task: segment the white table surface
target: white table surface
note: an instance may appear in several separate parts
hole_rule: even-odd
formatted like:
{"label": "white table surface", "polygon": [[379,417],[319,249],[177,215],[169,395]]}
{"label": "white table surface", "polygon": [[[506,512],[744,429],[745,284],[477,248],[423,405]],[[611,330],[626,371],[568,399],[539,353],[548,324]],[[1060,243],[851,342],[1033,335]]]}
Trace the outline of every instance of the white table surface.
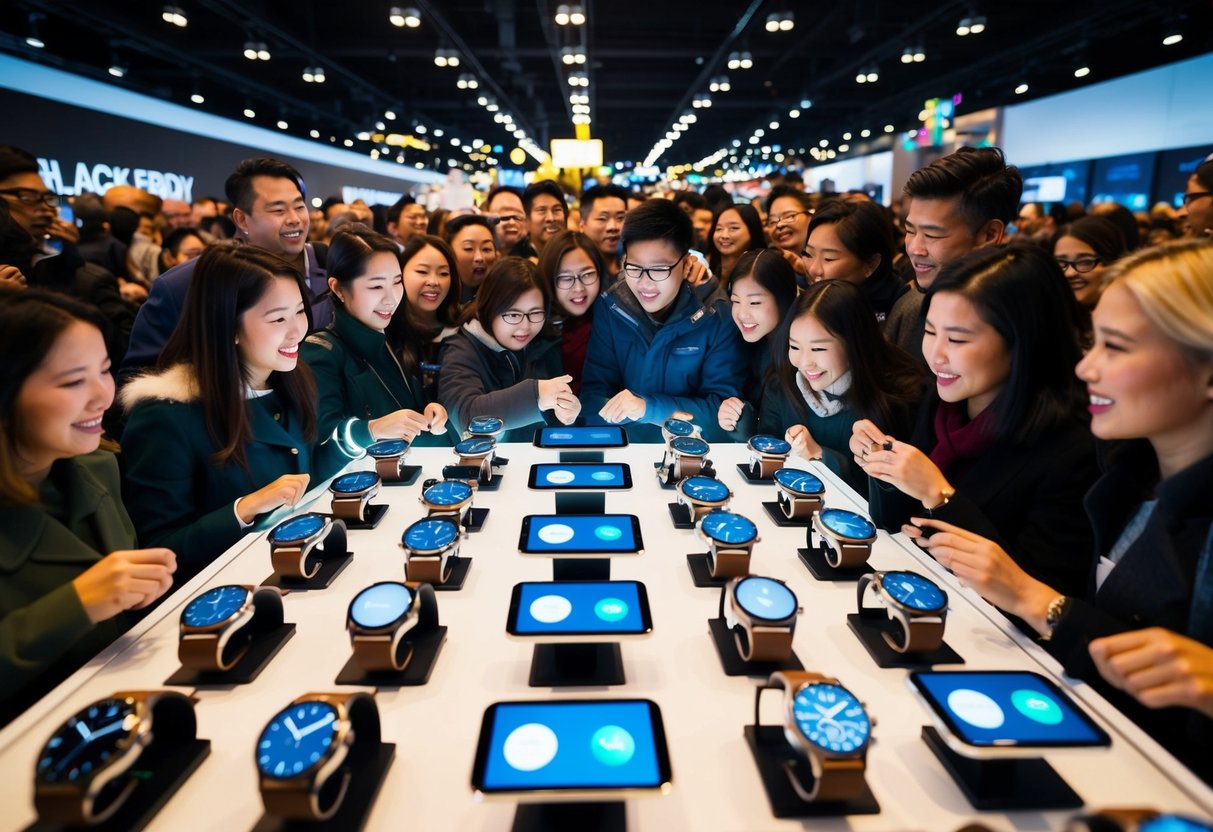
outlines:
{"label": "white table surface", "polygon": [[[645,554],[613,561],[611,577],[645,582],[655,623],[652,637],[622,645],[627,685],[605,688],[535,689],[527,685],[532,646],[507,639],[504,628],[512,585],[521,580],[551,580],[551,560],[521,556],[516,546],[523,514],[554,512],[554,496],[525,488],[530,463],[557,460],[557,452],[506,444],[501,453],[510,459],[500,491],[478,493],[474,505],[492,509],[483,531],[466,536],[461,553],[474,559],[464,590],[437,594],[441,620],[450,630],[428,685],[379,691],[384,740],[397,743],[397,755],[369,818],[369,829],[509,830],[514,804],[474,801],[469,778],[483,711],[495,701],[595,696],[651,698],[661,706],[673,768],[673,791],[665,797],[629,800],[627,815],[632,830],[776,830],[804,828],[874,830],[950,830],[978,816],[919,736],[928,716],[906,687],[906,671],[878,668],[844,622],[855,607],[854,583],[816,583],[795,556],[805,530],[776,527],[758,503],[775,499],[775,487],[747,483],[734,466],[747,456],[743,445],[714,445],[711,455],[721,478],[736,493],[731,507],[758,523],[762,540],[755,546],[751,572],[786,580],[803,606],[793,644],[806,668],[835,676],[860,697],[876,721],[866,778],[883,810],[877,815],[795,821],[774,819],[741,729],[752,720],[755,680],[724,676],[705,623],[716,614],[720,591],[693,587],[684,555],[704,550],[692,531],[673,530],[666,507],[675,494],[661,489],[651,471],[661,446],[643,444],[606,452],[606,460],[631,463],[634,489],[606,494],[606,511],[640,515]],[[198,692],[199,736],[212,741],[211,754],[153,821],[152,830],[250,829],[262,814],[253,755],[255,739],[271,715],[303,692],[341,690],[333,681],[351,653],[344,618],[352,596],[374,581],[403,579],[400,534],[423,513],[417,500],[423,480],[454,460],[449,449],[416,449],[408,460],[425,468],[414,486],[383,488],[375,501],[392,506],[377,530],[349,533],[355,558],[328,590],[290,594],[284,601],[286,620],[297,624],[297,632],[253,684]],[[881,533],[870,562],[877,569],[915,568],[947,586],[951,599],[946,638],[972,669],[1031,669],[1054,677],[1091,711],[1114,738],[1111,749],[1057,753],[1047,758],[1090,807],[1139,805],[1198,815],[1213,814],[1213,793],[1086,686],[1060,676],[1058,665],[902,537]],[[160,687],[177,666],[178,617],[187,601],[207,586],[259,582],[271,572],[264,533],[246,537],[109,649],[0,733],[0,829],[19,829],[33,821],[32,784],[36,754],[58,724],[87,703],[118,690]],[[983,822],[995,829],[1057,829],[1072,812],[981,813]],[[865,510],[864,501],[818,464],[791,463],[809,468],[827,481],[827,506]],[[764,723],[777,720],[777,693],[764,697]],[[312,509],[327,510],[328,496],[321,493]]]}

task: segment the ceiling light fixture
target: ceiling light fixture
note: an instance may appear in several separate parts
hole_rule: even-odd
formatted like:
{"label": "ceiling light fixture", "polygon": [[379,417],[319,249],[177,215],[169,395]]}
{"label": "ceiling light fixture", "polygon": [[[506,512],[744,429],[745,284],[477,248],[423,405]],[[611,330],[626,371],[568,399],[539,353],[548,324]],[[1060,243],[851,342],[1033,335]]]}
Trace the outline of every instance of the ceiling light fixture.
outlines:
{"label": "ceiling light fixture", "polygon": [[1025,93],[1029,90],[1029,86],[1026,82],[1022,83],[1015,87],[1014,92],[1017,95],[1021,95]]}
{"label": "ceiling light fixture", "polygon": [[116,57],[111,62],[111,64],[108,69],[108,73],[115,78],[124,78],[128,71],[127,66]]}
{"label": "ceiling light fixture", "polygon": [[41,21],[45,19],[44,14],[33,12],[29,14],[28,23],[28,33],[25,39],[25,43],[31,47],[41,49],[45,47],[45,43],[40,34],[40,27]]}
{"label": "ceiling light fixture", "polygon": [[188,24],[188,18],[183,8],[179,6],[169,5],[163,6],[162,17],[162,21],[181,28],[185,28]]}
{"label": "ceiling light fixture", "polygon": [[959,23],[956,29],[956,34],[963,37],[971,34],[976,35],[985,32],[987,22],[985,16],[969,16],[962,19]]}
{"label": "ceiling light fixture", "polygon": [[421,23],[421,16],[419,10],[413,7],[407,7],[403,8],[394,6],[390,8],[389,17],[389,21],[394,25],[398,27],[418,28]]}
{"label": "ceiling light fixture", "polygon": [[1090,74],[1091,70],[1086,64],[1075,69],[1073,74],[1075,78],[1081,78],[1085,77]]}
{"label": "ceiling light fixture", "polygon": [[458,67],[460,63],[459,53],[453,49],[443,48],[439,48],[435,50],[434,65],[441,67]]}

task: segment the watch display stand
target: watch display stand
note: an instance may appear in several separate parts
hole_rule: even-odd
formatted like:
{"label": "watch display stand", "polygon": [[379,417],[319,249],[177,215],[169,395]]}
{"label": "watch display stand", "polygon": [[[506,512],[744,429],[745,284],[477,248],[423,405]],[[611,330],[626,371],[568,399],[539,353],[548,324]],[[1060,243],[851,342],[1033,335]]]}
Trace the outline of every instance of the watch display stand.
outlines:
{"label": "watch display stand", "polygon": [[491,465],[494,469],[508,466],[509,462],[509,459],[496,455],[494,455],[491,462]]}
{"label": "watch display stand", "polygon": [[492,492],[500,489],[502,478],[500,473],[492,473],[488,481],[479,478],[480,467],[476,466],[447,465],[442,470],[443,479],[476,480],[478,489],[487,492]]}
{"label": "watch display stand", "polygon": [[[710,460],[705,459],[700,471],[699,470],[698,475],[706,476],[716,478],[716,472]],[[678,482],[666,482],[666,478],[663,476],[659,478],[659,486],[666,490],[673,490],[676,486]],[[660,461],[653,463],[654,470],[660,474],[666,466]]]}
{"label": "watch display stand", "polygon": [[528,683],[532,687],[611,686],[626,684],[620,645],[616,643],[578,643],[534,644],[531,668]]}
{"label": "watch display stand", "polygon": [[919,668],[928,666],[965,663],[962,657],[944,642],[937,649],[923,653],[901,653],[893,649],[883,637],[886,632],[896,639],[901,639],[900,625],[877,609],[867,613],[852,613],[847,615],[847,623],[877,665],[882,668]]}
{"label": "watch display stand", "polygon": [[159,747],[161,743],[155,743],[142,754],[137,764],[139,775],[138,784],[119,810],[104,823],[85,827],[40,820],[26,828],[26,832],[56,832],[86,828],[100,832],[138,832],[146,827],[210,753],[211,741],[195,739],[175,742],[169,747]]}
{"label": "watch display stand", "polygon": [[793,651],[784,661],[746,661],[740,656],[734,636],[725,619],[721,617],[708,620],[709,630],[724,671],[727,676],[756,676],[767,677],[776,671],[785,670],[801,671],[805,667]]}
{"label": "watch display stand", "polygon": [[804,519],[791,519],[786,516],[777,501],[764,501],[761,504],[769,517],[776,526],[783,527],[808,527],[811,523],[811,516]]}
{"label": "watch display stand", "polygon": [[754,472],[752,465],[739,463],[735,466],[741,475],[748,483],[760,485],[775,485],[774,477],[764,477]]}
{"label": "watch display stand", "polygon": [[721,588],[727,584],[730,578],[716,578],[711,575],[709,564],[709,555],[705,552],[686,555],[688,567],[691,574],[694,586],[701,588]]}
{"label": "watch display stand", "polygon": [[431,676],[439,654],[445,641],[448,628],[444,625],[437,625],[422,632],[410,633],[405,643],[412,645],[412,654],[405,668],[400,671],[365,671],[352,655],[335,679],[335,684],[344,686],[399,687],[421,686],[427,684]]}
{"label": "watch display stand", "polygon": [[422,466],[414,465],[406,465],[400,467],[399,477],[395,479],[381,479],[381,486],[406,486],[413,485],[422,471]]}
{"label": "watch display stand", "polygon": [[[564,463],[604,463],[604,453],[601,451],[565,451],[559,453],[559,462]],[[555,805],[565,805],[563,804],[552,804]]]}
{"label": "watch display stand", "polygon": [[472,557],[450,556],[448,560],[449,573],[446,581],[431,584],[435,591],[458,591],[462,589],[469,573],[472,562]]}
{"label": "watch display stand", "polygon": [[773,815],[778,818],[821,817],[873,814],[879,814],[882,809],[865,781],[863,792],[850,800],[844,801],[803,801],[788,779],[794,776],[807,794],[814,788],[814,779],[808,762],[788,744],[782,726],[766,725],[749,725],[744,727],[744,735],[758,769]]}
{"label": "watch display stand", "polygon": [[267,628],[258,628],[256,616],[250,626],[252,630],[252,641],[241,659],[230,670],[219,672],[200,671],[192,668],[181,667],[164,681],[165,686],[207,687],[212,686],[225,687],[248,684],[254,681],[274,657],[295,634],[296,627],[294,623],[276,623]]}
{"label": "watch display stand", "polygon": [[377,527],[387,512],[389,507],[387,504],[372,504],[368,503],[364,508],[363,517],[361,521],[342,518],[348,530],[371,530]]}
{"label": "watch display stand", "polygon": [[490,511],[490,508],[481,508],[471,507],[463,521],[464,528],[470,533],[478,532],[482,530]]}
{"label": "watch display stand", "polygon": [[321,560],[319,568],[311,578],[299,579],[282,576],[276,573],[262,581],[262,585],[278,587],[284,591],[299,591],[322,590],[328,588],[336,578],[349,564],[353,557],[353,553],[349,552],[342,556],[325,557]]}
{"label": "watch display stand", "polygon": [[675,529],[684,530],[691,530],[695,528],[695,524],[692,511],[686,504],[676,502],[668,503],[669,514],[673,525]]}
{"label": "watch display stand", "polygon": [[611,571],[610,566],[611,562],[609,558],[588,557],[564,557],[553,559],[553,580],[560,581],[609,581]]}
{"label": "watch display stand", "polygon": [[350,757],[349,770],[350,778],[348,787],[340,808],[334,816],[326,821],[307,821],[289,820],[265,814],[253,828],[253,832],[353,832],[364,828],[388,769],[391,765],[395,756],[396,744],[377,742],[358,755]]}
{"label": "watch display stand", "polygon": [[584,492],[558,492],[554,495],[556,514],[605,514],[605,492],[599,491],[586,491]]}
{"label": "watch display stand", "polygon": [[836,569],[830,566],[825,557],[824,549],[820,546],[809,548],[801,548],[797,550],[799,558],[809,572],[817,581],[833,582],[857,581],[865,574],[869,574],[874,572],[873,568],[866,563],[858,567],[847,569]]}
{"label": "watch display stand", "polygon": [[580,832],[627,832],[625,804],[622,800],[608,802],[528,803],[518,804],[511,832],[550,832],[554,830],[576,830]]}
{"label": "watch display stand", "polygon": [[1023,758],[996,760],[978,760],[963,756],[952,750],[933,726],[922,726],[922,739],[940,761],[974,808],[983,811],[1001,811],[1059,809],[1077,809],[1083,805],[1083,800],[1045,760],[1040,758]]}

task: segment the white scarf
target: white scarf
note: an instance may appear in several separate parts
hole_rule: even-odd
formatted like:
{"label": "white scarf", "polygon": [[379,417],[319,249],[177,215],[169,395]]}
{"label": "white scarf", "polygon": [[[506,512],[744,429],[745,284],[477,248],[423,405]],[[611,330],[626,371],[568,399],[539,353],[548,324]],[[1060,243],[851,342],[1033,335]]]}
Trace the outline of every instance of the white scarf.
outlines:
{"label": "white scarf", "polygon": [[843,409],[843,397],[850,387],[853,379],[849,369],[819,393],[811,388],[802,373],[796,372],[796,383],[807,405],[813,413],[823,418],[835,415]]}

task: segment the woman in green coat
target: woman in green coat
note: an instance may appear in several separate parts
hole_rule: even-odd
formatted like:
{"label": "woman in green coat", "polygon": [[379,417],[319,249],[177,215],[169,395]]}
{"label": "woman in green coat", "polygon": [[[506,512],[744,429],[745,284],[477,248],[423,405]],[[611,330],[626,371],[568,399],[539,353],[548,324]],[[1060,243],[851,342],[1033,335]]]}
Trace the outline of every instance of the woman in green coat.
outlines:
{"label": "woman in green coat", "polygon": [[94,309],[58,295],[34,291],[0,291],[0,419],[0,625],[0,712],[6,721],[120,635],[130,623],[125,611],[148,606],[170,587],[176,557],[167,549],[137,549],[134,528],[121,502],[118,467],[113,454],[99,450],[102,414],[113,402],[114,385],[103,335],[104,322]]}

